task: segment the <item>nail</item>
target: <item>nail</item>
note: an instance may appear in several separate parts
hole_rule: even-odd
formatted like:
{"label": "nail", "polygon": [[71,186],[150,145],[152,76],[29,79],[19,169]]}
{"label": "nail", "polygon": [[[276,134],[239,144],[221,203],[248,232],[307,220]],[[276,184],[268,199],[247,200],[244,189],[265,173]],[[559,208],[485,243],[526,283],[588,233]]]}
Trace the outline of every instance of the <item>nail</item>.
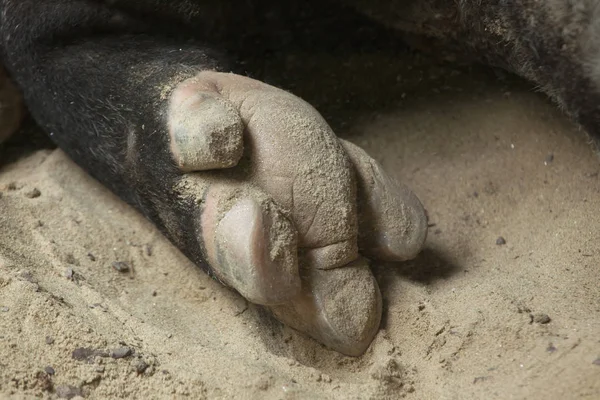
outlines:
{"label": "nail", "polygon": [[298,294],[301,284],[298,271],[297,250],[297,235],[290,221],[268,201],[260,203],[250,198],[243,198],[237,201],[218,223],[215,234],[217,259],[215,268],[220,278],[251,302],[264,305],[281,304]]}

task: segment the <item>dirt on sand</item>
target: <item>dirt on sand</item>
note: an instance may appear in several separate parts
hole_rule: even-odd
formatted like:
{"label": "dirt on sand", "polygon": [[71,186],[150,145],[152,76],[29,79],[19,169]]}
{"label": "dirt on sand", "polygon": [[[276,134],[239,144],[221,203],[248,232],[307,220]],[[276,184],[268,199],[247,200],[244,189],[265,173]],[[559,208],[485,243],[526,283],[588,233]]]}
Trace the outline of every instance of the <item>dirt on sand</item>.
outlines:
{"label": "dirt on sand", "polygon": [[[335,78],[359,104],[329,102],[337,86],[319,98],[295,90],[321,109],[338,134],[363,147],[393,176],[412,188],[426,206],[431,222],[425,251],[414,261],[397,265],[373,265],[385,301],[381,330],[365,355],[355,358],[342,356],[271,319],[267,313],[207,277],[176,250],[152,225],[76,167],[59,150],[35,150],[0,168],[0,398],[112,398],[303,399],[600,399],[600,162],[584,136],[543,97],[528,87],[481,71],[415,63],[408,69],[383,58],[360,58],[351,65],[323,56],[319,58],[319,71],[333,71],[326,64],[339,65],[350,76],[370,74],[371,80]],[[304,77],[311,76],[310,62],[303,58]],[[381,98],[379,104],[365,104],[368,95]],[[382,73],[375,66],[391,65]]]}

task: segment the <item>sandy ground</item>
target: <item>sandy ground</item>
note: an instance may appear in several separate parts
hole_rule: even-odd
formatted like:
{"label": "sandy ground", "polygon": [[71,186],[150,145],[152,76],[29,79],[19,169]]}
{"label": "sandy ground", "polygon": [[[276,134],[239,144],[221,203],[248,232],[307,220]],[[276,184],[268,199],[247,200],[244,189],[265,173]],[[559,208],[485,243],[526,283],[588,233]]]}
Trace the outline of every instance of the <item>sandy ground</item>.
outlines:
{"label": "sandy ground", "polygon": [[[387,171],[413,188],[428,208],[432,224],[425,251],[417,260],[401,265],[374,266],[385,299],[383,327],[365,356],[346,358],[279,324],[258,308],[206,277],[139,215],[82,172],[58,150],[23,151],[9,145],[0,155],[4,160],[0,176],[0,398],[82,396],[93,399],[123,398],[360,399],[600,399],[600,162],[583,135],[543,97],[522,84],[485,71],[444,67],[360,55],[350,63],[323,57],[311,64],[305,56],[301,73],[293,69],[294,59],[283,60],[301,82],[321,79],[319,90],[288,84],[323,110],[338,132],[363,147],[384,165]],[[112,265],[116,262],[126,262],[130,271],[118,272]]]}

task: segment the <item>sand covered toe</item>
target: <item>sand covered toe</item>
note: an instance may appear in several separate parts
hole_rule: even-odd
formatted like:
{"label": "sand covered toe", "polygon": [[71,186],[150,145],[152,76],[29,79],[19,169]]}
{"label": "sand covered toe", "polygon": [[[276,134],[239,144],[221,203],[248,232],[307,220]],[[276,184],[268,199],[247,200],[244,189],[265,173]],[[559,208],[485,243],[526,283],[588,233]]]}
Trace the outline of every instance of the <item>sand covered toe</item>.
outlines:
{"label": "sand covered toe", "polygon": [[[297,234],[293,225],[271,198],[258,189],[248,186],[241,187],[233,183],[213,183],[207,192],[199,228],[207,258],[213,272],[222,282],[233,288],[251,302],[264,305],[281,304],[298,294],[300,290],[300,280],[298,272],[297,245]],[[187,181],[200,180],[201,176],[187,177]]]}
{"label": "sand covered toe", "polygon": [[361,253],[375,259],[386,261],[404,261],[412,259],[421,251],[427,237],[428,225],[428,219],[424,208],[417,196],[407,187],[392,179],[385,172],[382,167],[361,148],[345,140],[340,140],[345,150],[355,167],[357,182],[357,191],[359,230],[359,243]]}
{"label": "sand covered toe", "polygon": [[177,88],[171,96],[170,102],[168,123],[172,155],[176,163],[183,172],[198,171],[234,167],[242,156],[243,148],[243,134],[244,126],[238,113],[230,103],[216,93],[198,90],[187,83]]}
{"label": "sand covered toe", "polygon": [[366,259],[361,258],[346,266],[341,268],[323,270],[315,269],[301,273],[304,286],[301,294],[286,305],[271,307],[273,314],[282,322],[309,335],[334,350],[349,356],[359,356],[368,348],[379,328],[382,312],[382,301],[379,287],[370,270]]}

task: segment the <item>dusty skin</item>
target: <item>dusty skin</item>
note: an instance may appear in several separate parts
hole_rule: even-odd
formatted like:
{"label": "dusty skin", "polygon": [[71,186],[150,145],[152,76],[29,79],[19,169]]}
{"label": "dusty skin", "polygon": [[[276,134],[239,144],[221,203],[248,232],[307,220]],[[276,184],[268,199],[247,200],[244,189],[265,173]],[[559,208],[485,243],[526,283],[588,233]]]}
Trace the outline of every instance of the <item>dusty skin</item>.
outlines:
{"label": "dusty skin", "polygon": [[[600,392],[600,301],[598,296],[600,251],[600,164],[584,136],[541,96],[521,84],[498,80],[497,75],[371,55],[349,59],[347,64],[326,55],[315,58],[301,56],[303,69],[288,66],[300,82],[319,82],[316,90],[306,83],[295,89],[332,120],[335,131],[372,154],[389,174],[411,187],[427,207],[431,226],[424,253],[414,261],[395,266],[373,266],[383,299],[382,329],[365,355],[357,358],[342,356],[270,318],[267,313],[211,280],[188,261],[145,220],[80,171],[58,151],[22,152],[17,162],[6,163],[21,150],[10,144],[1,153],[0,188],[0,398],[50,398],[78,392],[90,399],[120,398],[269,399],[597,399]],[[112,263],[126,262],[130,269],[120,273]],[[353,76],[371,76],[368,83]],[[506,244],[495,244],[501,235]],[[335,71],[334,78],[322,71]]]}
{"label": "dusty skin", "polygon": [[376,260],[399,261],[413,259],[423,247],[427,232],[427,219],[423,206],[410,190],[389,178],[375,160],[357,146],[337,138],[323,117],[308,103],[290,93],[256,80],[229,73],[203,72],[178,85],[171,96],[169,122],[172,155],[182,170],[188,172],[178,184],[179,195],[191,198],[190,204],[201,204],[197,224],[208,263],[217,278],[240,293],[252,303],[271,306],[275,316],[287,325],[306,333],[332,349],[351,356],[362,355],[372,341],[380,325],[382,306],[379,288],[369,269],[369,262],[358,254],[359,247]]}

